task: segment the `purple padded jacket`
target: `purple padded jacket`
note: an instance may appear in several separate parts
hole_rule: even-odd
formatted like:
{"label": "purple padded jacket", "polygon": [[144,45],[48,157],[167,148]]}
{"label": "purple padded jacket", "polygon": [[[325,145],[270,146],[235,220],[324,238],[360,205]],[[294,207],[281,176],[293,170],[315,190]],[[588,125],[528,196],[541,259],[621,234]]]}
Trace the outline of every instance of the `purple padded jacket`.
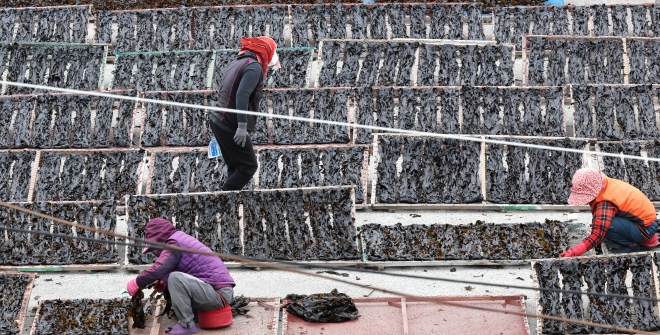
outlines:
{"label": "purple padded jacket", "polygon": [[[213,286],[215,290],[229,286],[235,286],[235,283],[223,262],[219,257],[210,256],[166,250],[160,251],[153,251],[158,257],[155,263],[150,269],[146,270],[137,277],[137,283],[140,288],[143,288],[157,280],[162,280],[166,282],[171,272],[183,272],[193,276]],[[202,251],[212,252],[210,249],[193,237],[175,229],[171,222],[161,218],[157,218],[148,221],[145,231],[145,239],[151,241],[179,246],[184,248]]]}

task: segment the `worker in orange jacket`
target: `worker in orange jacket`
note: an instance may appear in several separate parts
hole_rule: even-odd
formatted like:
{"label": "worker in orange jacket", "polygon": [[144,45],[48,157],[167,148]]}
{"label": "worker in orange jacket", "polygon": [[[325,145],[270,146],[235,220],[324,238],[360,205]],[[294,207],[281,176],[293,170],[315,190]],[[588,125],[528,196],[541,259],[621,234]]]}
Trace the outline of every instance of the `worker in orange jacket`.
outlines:
{"label": "worker in orange jacket", "polygon": [[571,205],[582,205],[589,204],[593,215],[591,234],[581,242],[562,253],[562,257],[580,256],[600,243],[604,238],[618,245],[612,251],[616,253],[640,251],[640,246],[651,248],[659,245],[657,231],[658,226],[655,208],[651,201],[638,189],[628,183],[602,175],[600,171],[596,169],[585,168],[576,171],[573,177],[571,193],[567,203]]}

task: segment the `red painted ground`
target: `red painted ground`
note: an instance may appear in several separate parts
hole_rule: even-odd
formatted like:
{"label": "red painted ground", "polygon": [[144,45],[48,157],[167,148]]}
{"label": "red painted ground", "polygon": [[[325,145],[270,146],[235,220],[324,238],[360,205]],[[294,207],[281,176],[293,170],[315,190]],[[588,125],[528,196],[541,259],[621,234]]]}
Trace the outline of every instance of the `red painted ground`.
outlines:
{"label": "red painted ground", "polygon": [[[285,322],[284,335],[330,335],[339,334],[418,335],[441,334],[464,335],[481,334],[504,334],[508,335],[529,334],[524,317],[520,316],[499,314],[488,312],[423,302],[406,302],[406,313],[407,332],[405,331],[404,318],[400,300],[396,298],[357,299],[354,300],[360,316],[357,320],[341,323],[309,323],[285,311]],[[495,308],[520,312],[524,311],[519,297],[444,297],[445,300],[472,306]]]}

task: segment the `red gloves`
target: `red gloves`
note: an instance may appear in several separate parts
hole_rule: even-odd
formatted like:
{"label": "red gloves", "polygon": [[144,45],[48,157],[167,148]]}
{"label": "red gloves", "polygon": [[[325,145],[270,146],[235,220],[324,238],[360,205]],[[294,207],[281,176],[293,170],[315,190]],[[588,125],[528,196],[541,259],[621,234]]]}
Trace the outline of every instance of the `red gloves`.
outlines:
{"label": "red gloves", "polygon": [[580,256],[587,252],[588,250],[586,243],[582,242],[578,244],[561,253],[560,257],[569,257]]}
{"label": "red gloves", "polygon": [[157,291],[158,292],[164,292],[167,286],[166,282],[165,282],[161,280],[157,280],[153,285],[153,289]]}
{"label": "red gloves", "polygon": [[139,288],[137,284],[136,279],[132,279],[132,280],[128,282],[126,288],[129,294],[130,295],[132,296],[136,294],[139,290]]}

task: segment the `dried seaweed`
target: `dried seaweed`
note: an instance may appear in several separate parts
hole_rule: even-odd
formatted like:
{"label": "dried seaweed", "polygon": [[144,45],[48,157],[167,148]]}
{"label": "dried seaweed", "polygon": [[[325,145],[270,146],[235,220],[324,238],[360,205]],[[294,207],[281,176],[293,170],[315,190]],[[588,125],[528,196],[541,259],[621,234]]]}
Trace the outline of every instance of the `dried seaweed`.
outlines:
{"label": "dried seaweed", "polygon": [[631,5],[630,8],[632,15],[631,19],[633,28],[632,36],[643,37],[648,37],[649,27],[649,23],[647,19],[647,6],[637,5]]}
{"label": "dried seaweed", "polygon": [[[29,249],[30,245],[28,241],[30,234],[26,232],[15,232],[7,231],[7,237],[6,241],[3,241],[4,256],[4,264],[9,265],[14,265],[18,266],[23,265],[28,265],[31,258],[32,251]],[[3,222],[10,228],[26,229],[31,225],[30,222],[32,218],[29,214],[15,209],[9,209],[7,217]],[[19,204],[19,207],[30,209],[28,204]],[[5,233],[3,229],[2,233]]]}
{"label": "dried seaweed", "polygon": [[564,70],[566,63],[566,41],[560,40],[551,40],[550,43],[550,53],[548,59],[547,73],[547,77],[548,85],[553,86],[563,86],[565,83],[565,79]]}
{"label": "dried seaweed", "polygon": [[114,151],[109,153],[105,154],[105,159],[104,174],[103,181],[101,187],[101,192],[100,197],[104,200],[114,200],[118,198],[117,185],[119,177],[121,165],[124,158],[125,153],[120,151]]}
{"label": "dried seaweed", "polygon": [[533,21],[532,35],[549,35],[550,31],[550,25],[552,21],[552,14],[549,7],[542,6],[544,7],[538,7],[534,8]]}
{"label": "dried seaweed", "polygon": [[[207,133],[211,134],[211,130],[206,128],[207,121],[202,110],[198,109],[186,108],[183,111],[185,118],[186,129],[183,135],[185,138],[185,145],[190,146],[202,146],[207,144],[206,135]],[[204,102],[204,95],[196,93],[188,93],[186,97],[186,102],[190,104],[201,105],[206,105]],[[171,96],[171,99],[175,101],[181,97],[175,94]]]}
{"label": "dried seaweed", "polygon": [[[163,117],[162,109],[164,105],[153,103],[146,103],[144,125],[143,131],[141,137],[141,141],[142,145],[147,147],[154,146],[160,146],[163,129],[162,121]],[[146,99],[152,99],[161,100],[161,94],[156,93],[146,95]]]}
{"label": "dried seaweed", "polygon": [[[625,180],[625,167],[622,160],[619,157],[603,156],[603,160],[604,164],[603,173],[609,177],[621,180]],[[599,143],[600,150],[604,152],[618,154],[622,153],[622,148],[620,143]]]}
{"label": "dried seaweed", "polygon": [[526,136],[543,136],[545,127],[541,107],[541,89],[528,89],[525,91],[524,104],[523,126]]}
{"label": "dried seaweed", "polygon": [[[61,300],[47,300],[41,303],[40,319],[34,321],[37,326],[36,333],[41,334],[49,334],[54,333],[69,334],[96,333],[102,330],[108,331],[114,334],[125,335],[129,335],[129,322],[126,316],[129,308],[129,299],[95,299]],[[98,315],[103,317],[94,317],[92,322],[80,320],[80,318],[87,318]]]}
{"label": "dried seaweed", "polygon": [[337,77],[336,83],[341,86],[350,87],[355,86],[357,78],[359,67],[359,62],[360,56],[362,52],[362,44],[358,42],[347,42],[345,46],[344,53],[344,58],[342,67]]}
{"label": "dried seaweed", "polygon": [[[625,282],[629,264],[629,259],[624,257],[613,257],[608,259],[607,266],[607,293],[611,294],[628,295],[628,291]],[[616,327],[621,327],[628,328],[633,326],[631,312],[631,303],[630,299],[614,298],[610,298],[608,306],[608,314],[611,314],[611,324]]]}
{"label": "dried seaweed", "polygon": [[172,172],[172,162],[174,158],[172,154],[168,152],[157,152],[155,155],[155,160],[153,173],[151,183],[151,194],[163,194],[172,193],[172,183],[170,179],[170,176]]}
{"label": "dried seaweed", "polygon": [[234,28],[232,42],[230,45],[234,48],[241,48],[240,39],[245,37],[249,37],[248,33],[249,29],[250,22],[249,13],[249,7],[234,7]]}
{"label": "dried seaweed", "polygon": [[647,63],[649,75],[648,76],[648,82],[652,84],[660,83],[660,55],[657,53],[660,52],[660,41],[653,40],[649,40],[646,45],[647,49]]}
{"label": "dried seaweed", "polygon": [[[455,86],[457,83],[457,77],[459,73],[459,64],[458,66],[456,47],[453,45],[447,45],[449,44],[439,46],[439,57],[438,61],[441,65],[438,77],[438,85],[443,86]],[[463,80],[463,74],[462,72],[464,64],[461,67],[461,80]]]}
{"label": "dried seaweed", "polygon": [[370,37],[372,39],[387,39],[386,17],[386,11],[385,6],[374,6],[374,7],[369,8]]}
{"label": "dried seaweed", "polygon": [[[333,102],[332,92],[328,89],[321,89],[316,91],[315,90],[314,101],[314,119],[329,120]],[[315,134],[313,138],[313,143],[332,143],[331,134],[331,126],[327,124],[314,124],[316,125],[310,126],[313,134]]]}
{"label": "dried seaweed", "polygon": [[546,39],[542,38],[529,38],[530,50],[529,62],[528,64],[527,73],[528,85],[533,86],[541,86],[545,84],[544,75],[544,56],[546,48]]}
{"label": "dried seaweed", "polygon": [[494,34],[495,38],[498,43],[511,43],[511,12],[509,8],[501,7],[497,7],[493,9],[494,25]]}
{"label": "dried seaweed", "polygon": [[357,84],[362,87],[375,85],[378,72],[380,65],[381,52],[383,48],[382,44],[369,44],[366,51],[367,53],[362,63],[358,81]]}
{"label": "dried seaweed", "polygon": [[[282,164],[282,168],[279,187],[282,188],[294,188],[298,187],[300,170],[298,160],[300,152],[301,151],[293,149],[291,150],[283,150],[281,156]],[[339,185],[339,183],[334,183],[334,185]],[[326,183],[327,185],[327,178]]]}
{"label": "dried seaweed", "polygon": [[485,134],[494,135],[500,135],[502,131],[502,121],[500,117],[500,108],[501,104],[499,98],[499,93],[497,87],[484,87],[481,93],[483,101],[483,122],[484,128],[483,130]]}
{"label": "dried seaweed", "polygon": [[396,163],[401,153],[401,148],[402,142],[400,138],[394,137],[391,138],[383,137],[379,139],[378,152],[379,159],[377,167],[377,198],[379,203],[396,203],[398,199],[398,189]]}
{"label": "dried seaweed", "polygon": [[437,46],[429,44],[423,44],[420,49],[419,54],[419,62],[417,72],[417,86],[434,86],[434,75],[436,67],[437,51]]}
{"label": "dried seaweed", "polygon": [[399,63],[397,74],[396,83],[397,86],[413,86],[413,80],[411,77],[412,68],[415,61],[415,55],[419,47],[419,43],[404,43],[400,45],[398,57]]}
{"label": "dried seaweed", "polygon": [[432,3],[430,9],[430,27],[429,38],[434,39],[444,39],[446,34],[445,33],[445,26],[447,21],[445,4]]}
{"label": "dried seaweed", "polygon": [[322,39],[328,38],[328,28],[327,23],[325,18],[326,10],[325,5],[312,5],[309,14],[310,29],[311,33],[311,37],[314,42],[318,42],[321,38]]}
{"label": "dried seaweed", "polygon": [[241,200],[243,204],[243,254],[248,257],[265,258],[267,253],[265,236],[263,227],[261,209],[259,204],[263,203],[260,193],[252,194],[246,193],[250,196],[243,196]]}
{"label": "dried seaweed", "polygon": [[118,28],[117,33],[115,50],[119,52],[126,52],[135,51],[136,44],[135,31],[135,25],[134,18],[135,14],[130,12],[117,12],[116,17]]}
{"label": "dried seaweed", "polygon": [[660,137],[657,124],[654,107],[653,106],[652,89],[650,85],[641,85],[632,89],[634,92],[637,102],[639,127],[639,139],[655,139]]}
{"label": "dried seaweed", "polygon": [[259,151],[259,164],[260,168],[259,175],[259,189],[272,189],[277,188],[278,182],[279,171],[278,166],[278,162],[280,154],[280,151],[275,149],[263,149]]}
{"label": "dried seaweed", "polygon": [[481,123],[481,115],[480,108],[481,102],[479,90],[478,88],[469,86],[463,86],[461,89],[461,98],[463,106],[462,111],[462,122],[461,133],[466,134],[482,134]]}
{"label": "dried seaweed", "polygon": [[[460,48],[461,58],[461,65],[460,69],[461,85],[477,85],[477,81],[478,67],[480,63],[480,55],[478,51],[478,47],[475,45],[467,45]],[[443,49],[441,46],[441,60],[443,57]],[[438,82],[443,83],[442,78]],[[450,81],[451,83],[451,76]]]}
{"label": "dried seaweed", "polygon": [[605,82],[609,83],[618,84],[623,83],[623,43],[619,40],[614,41],[609,41],[606,46],[607,56],[607,66],[608,67],[604,68],[605,72]]}
{"label": "dried seaweed", "polygon": [[503,129],[502,133],[506,135],[518,135],[522,134],[521,127],[521,114],[519,109],[522,101],[520,94],[521,90],[510,88],[502,89],[503,119]]}
{"label": "dried seaweed", "polygon": [[319,165],[320,161],[319,157],[320,155],[319,150],[315,149],[311,149],[307,150],[301,150],[301,176],[300,183],[301,187],[316,187],[322,185],[321,178],[321,169]]}
{"label": "dried seaweed", "polygon": [[154,13],[150,11],[146,11],[142,12],[136,12],[136,33],[136,47],[135,51],[152,51],[153,30],[153,19]]}
{"label": "dried seaweed", "polygon": [[[625,165],[625,170],[627,177],[625,180],[630,184],[634,186],[646,194],[650,194],[649,188],[650,188],[648,176],[648,170],[645,162],[638,160],[624,159]],[[630,142],[623,142],[621,145],[623,153],[630,155],[641,156],[641,149],[639,144]]]}
{"label": "dried seaweed", "polygon": [[605,83],[605,76],[606,70],[604,65],[605,57],[605,52],[606,46],[612,41],[590,41],[588,44],[589,66],[588,77],[589,83]]}
{"label": "dried seaweed", "polygon": [[438,102],[437,91],[433,88],[426,88],[419,90],[420,107],[417,118],[418,122],[418,127],[416,127],[417,130],[425,132],[437,132],[437,124]]}
{"label": "dried seaweed", "polygon": [[[557,265],[552,261],[542,261],[535,264],[534,266],[538,279],[540,287],[555,289],[560,289],[559,282]],[[552,292],[544,291],[539,293],[540,294],[539,305],[540,303],[544,315],[549,315],[558,317],[562,317],[561,308],[560,292]],[[543,319],[542,324],[543,332],[549,334],[555,334],[564,333],[565,329],[563,323],[553,320]]]}
{"label": "dried seaweed", "polygon": [[418,203],[418,193],[419,183],[422,161],[422,152],[424,142],[422,139],[413,137],[405,137],[403,141],[403,149],[402,158],[405,163],[399,177],[400,186],[399,187],[399,202],[404,203]]}
{"label": "dried seaweed", "polygon": [[288,260],[292,259],[291,254],[291,247],[289,243],[289,235],[286,228],[285,209],[286,200],[283,193],[276,192],[263,192],[263,207],[261,207],[261,216],[263,217],[265,225],[265,238],[268,248],[268,253],[267,258],[272,259],[283,259]]}
{"label": "dried seaweed", "polygon": [[613,35],[616,36],[629,36],[628,25],[627,21],[628,19],[627,6],[623,5],[614,5],[610,7],[612,19]]}
{"label": "dried seaweed", "polygon": [[421,39],[426,38],[426,16],[425,14],[427,9],[425,4],[412,4],[408,6],[409,15],[411,24],[410,25],[410,38]]}
{"label": "dried seaweed", "polygon": [[573,35],[584,36],[588,36],[589,34],[588,23],[590,14],[589,13],[589,7],[583,6],[576,6],[573,10],[572,16],[573,20],[573,25],[572,29]]}
{"label": "dried seaweed", "polygon": [[191,75],[191,84],[190,89],[195,90],[201,90],[209,88],[207,84],[209,80],[208,75],[208,70],[211,66],[212,56],[212,52],[200,52],[202,53],[197,53],[194,59],[194,67],[193,72]]}
{"label": "dried seaweed", "polygon": [[352,5],[349,9],[350,22],[351,30],[351,35],[353,39],[367,39],[367,30],[368,22],[367,24],[368,17],[365,7],[360,5]]}
{"label": "dried seaweed", "polygon": [[284,19],[288,16],[288,6],[274,6],[270,8],[270,37],[279,45],[284,45],[284,33],[283,33],[285,21]]}
{"label": "dried seaweed", "polygon": [[389,42],[384,45],[384,59],[383,64],[378,74],[378,85],[383,86],[394,86],[396,79],[396,70],[399,58],[399,49],[406,44],[394,42]]}
{"label": "dried seaweed", "polygon": [[477,221],[476,224],[464,225],[454,227],[456,232],[457,240],[458,253],[462,255],[462,258],[471,260],[476,259],[482,259],[482,253],[479,235],[480,228],[484,223],[481,221]]}
{"label": "dried seaweed", "polygon": [[[271,118],[272,126],[272,136],[274,144],[291,144],[291,121],[286,119],[276,118]],[[271,92],[273,113],[279,115],[289,115],[289,107],[291,98],[290,91],[285,91],[276,90]]]}
{"label": "dried seaweed", "polygon": [[622,134],[612,126],[616,121],[614,111],[614,95],[610,86],[600,86],[596,87],[595,94],[596,98],[595,101],[596,119],[598,120],[597,127],[597,137],[601,140],[622,140]]}
{"label": "dried seaweed", "polygon": [[598,5],[592,5],[591,8],[594,36],[610,36],[609,31],[608,14],[608,10],[605,4]]}
{"label": "dried seaweed", "polygon": [[0,40],[5,41],[12,41],[13,39],[16,21],[16,15],[17,11],[9,10],[4,10],[0,16]]}
{"label": "dried seaweed", "polygon": [[172,24],[174,27],[173,41],[172,46],[173,50],[186,50],[190,49],[191,38],[191,34],[192,10],[190,9],[181,8],[175,12]]}
{"label": "dried seaweed", "polygon": [[292,33],[291,31],[292,36],[293,46],[305,46],[310,44],[309,40],[308,31],[308,15],[306,10],[303,6],[293,5],[292,4],[291,9],[293,24]]}
{"label": "dried seaweed", "polygon": [[468,31],[467,40],[484,40],[485,38],[483,30],[482,9],[482,4],[471,4],[464,7],[467,13],[467,18],[468,20],[467,25]]}
{"label": "dried seaweed", "polygon": [[[184,114],[183,107],[177,106],[166,106],[166,122],[164,130],[165,145],[170,146],[181,146],[185,144],[185,139],[186,133],[184,130]],[[142,140],[144,146],[144,137],[147,125],[152,129],[152,138],[150,143],[160,144],[160,139],[161,129],[157,126],[162,123],[162,113],[158,110],[154,111],[154,107],[149,108],[151,104],[147,104],[147,118],[151,123],[145,123],[145,132],[142,133]],[[198,136],[203,135],[204,131],[203,126],[200,130],[199,124],[193,119],[187,119],[188,123],[188,130]],[[182,103],[184,102],[184,93],[169,93],[167,100]],[[162,97],[156,97],[156,99],[163,100]],[[161,107],[162,105],[157,106]]]}
{"label": "dried seaweed", "polygon": [[137,193],[138,189],[142,185],[138,185],[138,178],[141,174],[142,171],[137,170],[143,166],[141,166],[144,155],[144,150],[133,150],[125,152],[123,159],[123,166],[116,180],[117,190],[117,194],[120,196],[129,195]]}
{"label": "dried seaweed", "polygon": [[338,86],[337,63],[339,59],[340,47],[339,43],[333,42],[323,42],[323,67],[320,74],[319,79],[319,84],[321,87],[326,86],[330,87],[334,87]]}
{"label": "dried seaweed", "polygon": [[[211,20],[211,8],[194,8],[192,11],[192,29],[193,49],[196,50],[207,50],[211,48],[210,30],[211,26],[210,24]],[[223,34],[224,32],[220,31],[216,31],[216,34]]]}
{"label": "dried seaweed", "polygon": [[[370,126],[374,124],[374,103],[372,95],[373,91],[371,87],[360,87],[355,89],[356,106],[357,120],[357,124]],[[372,129],[358,128],[355,140],[356,144],[367,144],[372,142],[371,135]]]}
{"label": "dried seaweed", "polygon": [[634,84],[641,84],[646,82],[645,79],[647,71],[646,56],[646,52],[644,42],[636,39],[631,39],[627,46],[628,56],[630,64],[630,72],[628,77],[629,83]]}
{"label": "dried seaweed", "polygon": [[531,13],[528,13],[528,9],[523,7],[518,7],[513,13],[513,31],[512,42],[516,44],[516,49],[521,49],[522,45],[522,35],[529,35],[530,31],[530,21]]}
{"label": "dried seaweed", "polygon": [[553,87],[545,90],[543,93],[546,103],[545,114],[545,136],[562,137],[566,136],[564,124],[563,97],[563,92],[561,87]]}
{"label": "dried seaweed", "polygon": [[632,100],[633,90],[628,87],[615,87],[615,91],[614,91],[616,103],[617,122],[624,137],[624,139],[638,139],[634,108]]}
{"label": "dried seaweed", "polygon": [[112,29],[112,21],[113,13],[109,11],[104,10],[100,10],[96,12],[96,41],[99,43],[111,43]]}
{"label": "dried seaweed", "polygon": [[306,222],[305,210],[309,208],[309,200],[304,195],[302,190],[291,190],[283,192],[286,200],[285,206],[287,213],[287,218],[288,228],[291,244],[292,259],[301,260],[312,260],[317,259],[317,246],[313,243],[312,234]]}
{"label": "dried seaweed", "polygon": [[477,83],[482,86],[496,86],[498,83],[497,57],[497,48],[491,45],[487,45],[481,48],[480,66],[480,70]]}
{"label": "dried seaweed", "polygon": [[403,4],[392,4],[387,6],[388,14],[388,20],[391,32],[391,38],[407,38],[405,19],[405,13],[404,9]]}
{"label": "dried seaweed", "polygon": [[450,134],[457,134],[461,132],[459,121],[459,90],[451,88],[447,89],[443,89],[440,93],[442,110],[441,111],[441,131]]}
{"label": "dried seaweed", "polygon": [[595,137],[593,126],[592,114],[591,91],[591,86],[577,85],[572,87],[572,95],[574,102],[574,116],[575,136],[581,138],[591,138]]}
{"label": "dried seaweed", "polygon": [[[633,295],[636,297],[653,298],[652,270],[651,254],[635,256],[630,258],[630,270],[632,273],[632,281]],[[655,307],[650,301],[634,300],[633,305],[637,317],[637,321],[635,325],[637,329],[648,331],[657,331],[660,327],[660,320],[656,314]]]}
{"label": "dried seaweed", "polygon": [[394,97],[392,88],[378,88],[376,91],[377,95],[376,102],[376,125],[381,127],[392,128],[394,127]]}
{"label": "dried seaweed", "polygon": [[503,164],[504,160],[503,155],[504,153],[503,146],[498,144],[489,144],[486,153],[486,197],[489,202],[500,203],[508,203],[509,199],[506,184],[507,172]]}
{"label": "dried seaweed", "polygon": [[241,199],[239,193],[233,192],[228,194],[225,196],[221,196],[218,202],[220,208],[219,212],[221,213],[220,222],[220,233],[222,249],[222,253],[230,255],[243,255],[243,249],[240,238],[241,234],[240,219],[239,208]]}
{"label": "dried seaweed", "polygon": [[35,200],[38,201],[57,200],[58,191],[60,187],[60,181],[59,177],[60,173],[61,155],[57,153],[45,152],[41,157],[41,165],[39,169],[35,190]]}
{"label": "dried seaweed", "polygon": [[331,211],[329,207],[327,192],[322,190],[303,191],[304,196],[309,200],[309,216],[310,224],[317,248],[318,259],[323,260],[335,260],[340,258],[340,254],[338,242],[336,238],[336,234],[333,228],[330,224],[330,219]]}
{"label": "dried seaweed", "polygon": [[[233,12],[234,8],[230,7],[218,7],[214,9],[214,13],[213,13],[215,20],[213,48],[216,49],[227,49],[233,46],[233,42],[231,37],[231,33],[233,25]],[[192,17],[192,11],[191,14]]]}
{"label": "dried seaweed", "polygon": [[463,40],[463,31],[464,11],[461,5],[454,5],[446,7],[447,11],[446,13],[448,32],[447,39],[454,40]]}
{"label": "dried seaweed", "polygon": [[333,39],[346,39],[346,17],[347,15],[345,6],[341,3],[337,3],[331,6],[331,11],[329,33],[329,37]]}

